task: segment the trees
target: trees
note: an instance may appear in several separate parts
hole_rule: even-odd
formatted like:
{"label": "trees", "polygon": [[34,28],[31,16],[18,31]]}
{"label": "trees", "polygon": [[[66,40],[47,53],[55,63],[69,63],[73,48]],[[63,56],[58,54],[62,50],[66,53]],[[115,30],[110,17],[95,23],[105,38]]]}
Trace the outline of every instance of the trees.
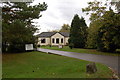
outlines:
{"label": "trees", "polygon": [[78,15],[76,14],[73,19],[71,25],[70,33],[69,44],[73,44],[74,46],[74,48],[81,48],[85,47],[86,35],[86,31],[87,27],[85,21],[83,17],[80,19]]}
{"label": "trees", "polygon": [[45,11],[47,9],[47,5],[45,3],[33,6],[31,6],[26,3],[23,2],[21,3],[14,2],[16,3],[11,3],[7,2],[3,7],[2,5],[2,19],[3,17],[2,22],[2,41],[3,49],[2,47],[3,52],[6,51],[14,52],[18,51],[16,52],[24,51],[25,48],[24,47],[26,43],[35,43],[35,36],[33,34],[36,32],[37,28],[33,25],[31,24],[33,19],[37,19],[37,18],[41,17],[40,12],[41,11]]}
{"label": "trees", "polygon": [[82,9],[83,12],[86,12],[87,15],[90,14],[90,21],[91,21],[90,25],[88,29],[88,35],[86,45],[87,48],[97,48],[97,44],[96,44],[97,42],[97,38],[98,30],[101,26],[101,16],[105,13],[106,9],[106,8],[105,4],[104,6],[101,6],[102,3],[97,1],[92,1],[94,2],[88,2],[88,7]]}
{"label": "trees", "polygon": [[102,25],[99,30],[98,33],[97,42],[98,48],[100,51],[113,52],[118,48],[120,48],[120,34],[119,36],[120,32],[120,21],[119,23],[120,19],[120,14],[112,12],[114,11],[112,10],[108,11],[106,11],[104,15],[102,17]]}
{"label": "trees", "polygon": [[63,24],[63,25],[59,32],[70,32],[70,28],[69,24]]}
{"label": "trees", "polygon": [[[2,44],[4,44],[3,47],[5,44],[10,46],[8,46],[8,51],[10,52],[14,52],[12,51],[17,52],[21,51],[21,52],[25,50],[25,44],[29,43],[33,43],[34,44],[35,43],[33,33],[31,32],[29,27],[25,27],[25,26],[24,22],[19,20],[15,20],[13,24],[12,22],[9,26],[8,33],[6,34],[2,34],[4,35],[8,35],[8,36],[3,36],[3,40],[5,40],[7,40],[2,42],[7,42]],[[5,37],[7,38],[5,39],[4,37]],[[3,25],[4,27],[4,24]],[[3,29],[4,31],[4,28]]]}
{"label": "trees", "polygon": [[82,37],[83,39],[83,48],[85,48],[85,46],[87,39],[88,32],[87,31],[88,28],[86,23],[83,17],[81,17],[80,22],[80,27],[81,31],[79,32],[83,35],[79,37]]}
{"label": "trees", "polygon": [[99,2],[95,0],[96,1],[90,2],[88,2],[88,7],[84,8],[81,9],[83,10],[81,11],[86,12],[87,15],[90,14],[90,21],[93,22],[102,18],[100,17],[105,13],[106,9],[106,5],[104,3],[102,6],[102,2]]}
{"label": "trees", "polygon": [[120,42],[119,40],[120,38],[120,34],[119,36],[120,32],[119,30],[120,28],[120,21],[119,23],[120,18],[120,14],[118,13],[113,12],[113,11],[109,6],[109,10],[106,10],[107,6],[106,8],[106,5],[102,5],[101,7],[101,3],[96,1],[92,2],[87,3],[90,5],[86,8],[82,10],[86,12],[91,12],[90,20],[91,20],[90,26],[88,30],[87,45],[88,48],[96,48],[101,51],[113,52],[114,51],[118,48],[120,48],[120,44],[119,46]]}
{"label": "trees", "polygon": [[97,37],[98,31],[101,26],[100,27],[101,23],[101,20],[96,20],[98,21],[91,22],[89,28],[87,29],[88,33],[87,37],[86,48],[91,48],[96,49],[97,47]]}

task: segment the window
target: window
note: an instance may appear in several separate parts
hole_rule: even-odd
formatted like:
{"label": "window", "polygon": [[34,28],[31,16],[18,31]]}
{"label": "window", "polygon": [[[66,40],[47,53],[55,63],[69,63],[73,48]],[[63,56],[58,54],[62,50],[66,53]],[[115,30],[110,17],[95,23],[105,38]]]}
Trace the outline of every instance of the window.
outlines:
{"label": "window", "polygon": [[53,44],[55,42],[53,37],[52,42]]}
{"label": "window", "polygon": [[57,38],[56,41],[56,43],[59,43],[59,38]]}
{"label": "window", "polygon": [[41,43],[46,43],[46,39],[41,39]]}
{"label": "window", "polygon": [[63,37],[61,40],[61,43],[63,43]]}

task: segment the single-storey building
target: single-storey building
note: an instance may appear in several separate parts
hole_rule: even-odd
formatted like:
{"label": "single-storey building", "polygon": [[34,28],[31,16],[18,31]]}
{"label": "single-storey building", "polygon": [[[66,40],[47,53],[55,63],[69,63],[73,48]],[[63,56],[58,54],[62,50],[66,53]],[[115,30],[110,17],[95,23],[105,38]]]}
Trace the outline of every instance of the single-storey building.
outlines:
{"label": "single-storey building", "polygon": [[38,45],[49,45],[53,46],[60,45],[67,45],[68,44],[69,34],[68,32],[42,32],[42,33],[38,35]]}

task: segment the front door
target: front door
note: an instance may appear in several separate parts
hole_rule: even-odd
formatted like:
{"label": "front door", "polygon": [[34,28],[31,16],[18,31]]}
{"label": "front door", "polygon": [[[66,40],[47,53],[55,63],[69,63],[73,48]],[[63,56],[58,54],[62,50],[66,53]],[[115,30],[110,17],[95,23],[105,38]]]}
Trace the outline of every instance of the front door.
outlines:
{"label": "front door", "polygon": [[57,38],[56,41],[57,44],[59,44],[59,38]]}

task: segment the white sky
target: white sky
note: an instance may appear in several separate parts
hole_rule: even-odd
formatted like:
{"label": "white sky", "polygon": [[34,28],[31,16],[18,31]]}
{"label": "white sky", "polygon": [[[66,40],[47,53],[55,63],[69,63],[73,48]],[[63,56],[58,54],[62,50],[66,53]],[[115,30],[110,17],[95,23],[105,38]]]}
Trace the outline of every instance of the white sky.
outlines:
{"label": "white sky", "polygon": [[93,1],[95,0],[83,0],[85,1],[81,0],[34,0],[33,5],[36,4],[44,2],[47,3],[48,7],[46,11],[42,12],[41,11],[42,17],[38,18],[40,19],[34,20],[36,22],[35,25],[37,25],[40,30],[40,32],[45,32],[49,30],[53,30],[60,29],[63,24],[66,23],[64,24],[68,24],[70,25],[73,18],[75,14],[78,14],[80,18],[82,15],[85,19],[88,26],[90,22],[89,20],[89,16],[85,15],[86,14],[82,12],[82,8],[89,6],[87,4],[87,2]]}

